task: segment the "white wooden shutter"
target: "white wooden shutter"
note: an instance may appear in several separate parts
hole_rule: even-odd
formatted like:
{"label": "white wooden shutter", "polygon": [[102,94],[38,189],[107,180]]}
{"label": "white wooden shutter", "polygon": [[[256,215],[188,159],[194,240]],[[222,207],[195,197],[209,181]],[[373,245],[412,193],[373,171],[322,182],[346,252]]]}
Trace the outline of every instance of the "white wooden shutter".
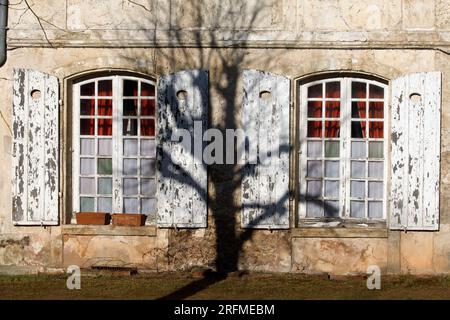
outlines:
{"label": "white wooden shutter", "polygon": [[[202,155],[204,144],[202,139],[203,131],[207,129],[208,87],[208,72],[201,70],[187,70],[168,75],[160,78],[158,86],[158,123],[157,146],[158,166],[157,170],[158,186],[157,194],[158,200],[158,226],[163,227],[194,228],[207,227],[207,169],[202,159]],[[180,129],[187,130],[191,140],[191,147],[188,151],[182,142],[172,141],[172,133],[179,133]],[[199,147],[194,154],[195,144]]]}
{"label": "white wooden shutter", "polygon": [[56,77],[33,70],[21,69],[14,69],[13,98],[13,222],[17,225],[58,225],[58,156],[59,152],[58,141],[59,114],[58,109],[58,81]]}
{"label": "white wooden shutter", "polygon": [[439,230],[439,191],[440,169],[440,120],[441,98],[441,72],[425,72],[405,76],[394,80],[392,84],[392,156],[391,175],[392,179],[391,186],[391,212],[390,223],[391,229],[412,230]]}
{"label": "white wooden shutter", "polygon": [[[289,228],[289,118],[290,96],[290,81],[287,77],[256,70],[245,70],[243,75],[244,91],[242,125],[246,138],[246,151],[249,156],[243,170],[241,190],[242,194],[242,226],[248,228],[265,228],[276,229]],[[252,163],[252,150],[258,150],[257,163]],[[264,164],[260,156],[267,153],[270,152],[270,156]]]}

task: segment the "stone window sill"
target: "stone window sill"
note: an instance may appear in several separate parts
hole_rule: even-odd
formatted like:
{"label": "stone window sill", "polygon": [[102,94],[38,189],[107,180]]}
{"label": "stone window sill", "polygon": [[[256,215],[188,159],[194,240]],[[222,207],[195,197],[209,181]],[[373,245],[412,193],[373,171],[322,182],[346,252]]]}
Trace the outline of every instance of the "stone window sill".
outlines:
{"label": "stone window sill", "polygon": [[323,227],[303,227],[299,228],[292,229],[292,236],[295,238],[387,238],[388,232],[386,228],[371,228],[343,227],[339,228]]}
{"label": "stone window sill", "polygon": [[157,233],[157,229],[156,226],[143,226],[139,227],[133,226],[125,226],[103,225],[62,225],[62,235],[95,235],[93,236],[101,235],[124,236],[142,236],[155,237]]}

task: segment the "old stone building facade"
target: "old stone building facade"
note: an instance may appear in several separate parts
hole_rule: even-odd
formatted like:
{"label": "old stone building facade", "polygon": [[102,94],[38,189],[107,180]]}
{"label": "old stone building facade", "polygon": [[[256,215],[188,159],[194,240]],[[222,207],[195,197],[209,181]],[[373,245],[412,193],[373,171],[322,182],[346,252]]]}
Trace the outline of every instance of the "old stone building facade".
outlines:
{"label": "old stone building facade", "polygon": [[[450,178],[450,104],[450,0],[266,0],[262,1],[66,0],[16,0],[7,7],[6,60],[0,71],[0,151],[0,272],[30,272],[58,270],[70,265],[134,267],[158,271],[203,267],[223,271],[242,270],[342,274],[365,273],[369,265],[378,265],[384,273],[440,274],[450,272],[450,206],[447,183]],[[180,128],[194,133],[194,143],[199,138],[192,127],[195,120],[226,135],[226,129],[242,129],[247,138],[232,151],[222,150],[226,161],[205,165],[168,136]],[[146,213],[146,226],[77,225],[76,214],[83,211]],[[236,163],[239,148],[248,150],[248,143],[259,151],[280,150],[268,163]]]}

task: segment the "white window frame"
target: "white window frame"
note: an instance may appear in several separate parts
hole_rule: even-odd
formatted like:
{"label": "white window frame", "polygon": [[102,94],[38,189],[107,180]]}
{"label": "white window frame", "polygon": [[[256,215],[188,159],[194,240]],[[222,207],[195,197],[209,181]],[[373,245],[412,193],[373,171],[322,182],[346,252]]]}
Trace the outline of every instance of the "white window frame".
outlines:
{"label": "white window frame", "polygon": [[[296,125],[299,139],[297,155],[299,172],[298,178],[296,182],[297,186],[298,202],[297,216],[300,221],[331,219],[343,219],[351,221],[381,221],[385,223],[388,211],[388,167],[390,162],[388,151],[389,139],[388,134],[390,126],[389,123],[389,110],[388,106],[389,96],[389,86],[379,81],[356,77],[332,77],[304,83],[298,84],[299,100],[299,116]],[[340,87],[341,93],[340,98],[341,102],[340,115],[340,154],[339,158],[340,162],[339,166],[340,176],[339,217],[335,218],[323,216],[321,217],[306,217],[306,205],[307,139],[307,114],[308,110],[307,105],[307,92],[309,87],[319,84],[340,81]],[[353,217],[350,216],[350,197],[351,143],[351,114],[352,110],[351,81],[363,82],[367,84],[372,84],[384,88],[384,98],[378,100],[384,102],[383,155],[383,202],[382,206],[383,210],[383,214],[382,218],[368,218],[368,205],[365,206],[365,218]],[[367,192],[368,185],[367,181],[374,180],[367,178],[368,172],[368,143],[366,143],[366,178],[364,178],[365,184],[365,203],[367,204],[370,199]],[[366,140],[371,141],[371,137],[367,136]],[[325,187],[325,183],[322,184],[322,191]],[[323,174],[322,181],[324,182],[325,178]],[[326,120],[325,113],[322,117]],[[323,136],[321,140],[327,140]],[[323,199],[327,198],[323,194]]]}

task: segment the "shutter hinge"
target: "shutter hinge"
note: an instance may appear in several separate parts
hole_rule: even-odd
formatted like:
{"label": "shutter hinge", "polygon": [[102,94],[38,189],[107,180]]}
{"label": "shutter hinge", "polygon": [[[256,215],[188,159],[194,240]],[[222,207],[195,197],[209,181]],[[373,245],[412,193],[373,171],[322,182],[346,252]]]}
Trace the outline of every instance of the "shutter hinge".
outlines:
{"label": "shutter hinge", "polygon": [[63,197],[63,193],[61,192],[60,193],[59,191],[58,196],[60,199]]}
{"label": "shutter hinge", "polygon": [[289,105],[290,103],[290,108],[294,108],[294,105],[292,101],[290,101]]}
{"label": "shutter hinge", "polygon": [[63,101],[60,99],[58,102],[58,103],[60,107],[63,106]]}

